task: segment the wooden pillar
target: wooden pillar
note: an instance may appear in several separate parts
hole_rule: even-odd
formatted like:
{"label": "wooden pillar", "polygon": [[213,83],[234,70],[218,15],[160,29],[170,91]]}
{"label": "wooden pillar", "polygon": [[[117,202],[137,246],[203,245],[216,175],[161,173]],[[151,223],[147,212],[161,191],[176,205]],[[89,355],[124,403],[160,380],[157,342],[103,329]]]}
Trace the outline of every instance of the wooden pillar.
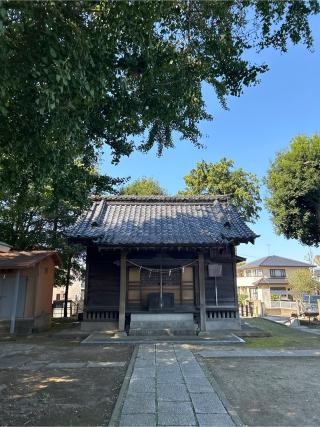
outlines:
{"label": "wooden pillar", "polygon": [[85,282],[83,300],[83,320],[87,320],[87,309],[88,301],[89,281],[89,250],[87,246],[86,253],[86,263],[85,278]]}
{"label": "wooden pillar", "polygon": [[198,264],[199,280],[200,312],[200,332],[205,332],[206,330],[206,316],[205,283],[205,269],[204,258],[204,254],[200,252],[198,255]]}
{"label": "wooden pillar", "polygon": [[120,268],[120,286],[119,307],[119,331],[123,332],[124,330],[125,332],[125,313],[126,293],[127,281],[126,260],[127,254],[125,251],[121,251]]}
{"label": "wooden pillar", "polygon": [[13,299],[13,303],[11,313],[11,319],[10,330],[10,334],[13,334],[15,330],[16,313],[17,309],[18,298],[19,288],[20,276],[20,272],[21,271],[17,270],[15,279],[14,292]]}
{"label": "wooden pillar", "polygon": [[236,309],[236,316],[238,319],[239,315],[239,310],[238,295],[237,276],[237,271],[236,267],[237,263],[236,256],[237,255],[235,246],[232,246],[231,249],[232,258],[233,266],[233,272],[234,292],[234,301]]}

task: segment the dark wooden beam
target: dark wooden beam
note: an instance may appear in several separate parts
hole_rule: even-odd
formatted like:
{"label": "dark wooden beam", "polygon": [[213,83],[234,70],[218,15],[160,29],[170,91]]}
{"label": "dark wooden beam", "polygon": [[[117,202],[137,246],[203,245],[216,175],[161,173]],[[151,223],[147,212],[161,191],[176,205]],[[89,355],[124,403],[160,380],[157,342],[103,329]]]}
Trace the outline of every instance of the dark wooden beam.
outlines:
{"label": "dark wooden beam", "polygon": [[198,270],[199,278],[200,310],[200,331],[202,332],[206,332],[206,309],[205,288],[205,273],[204,254],[201,252],[199,252],[198,257]]}
{"label": "dark wooden beam", "polygon": [[238,296],[237,277],[237,272],[236,268],[237,260],[237,254],[236,247],[233,247],[232,250],[233,269],[233,280],[234,292],[234,296],[235,304],[237,312],[237,317],[239,317],[239,307]]}
{"label": "dark wooden beam", "polygon": [[88,301],[89,280],[89,252],[87,247],[86,249],[86,263],[85,280],[84,298],[84,309],[86,309]]}
{"label": "dark wooden beam", "polygon": [[119,331],[123,332],[124,330],[125,332],[125,311],[126,299],[127,277],[126,264],[127,252],[125,251],[121,251],[120,266],[120,286],[119,307]]}

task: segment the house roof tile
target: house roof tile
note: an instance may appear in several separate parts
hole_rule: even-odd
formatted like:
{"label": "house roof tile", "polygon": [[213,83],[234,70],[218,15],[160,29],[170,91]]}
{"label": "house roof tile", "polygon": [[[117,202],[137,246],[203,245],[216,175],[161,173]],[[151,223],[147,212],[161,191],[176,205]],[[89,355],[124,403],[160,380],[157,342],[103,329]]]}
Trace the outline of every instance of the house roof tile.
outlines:
{"label": "house roof tile", "polygon": [[130,246],[197,245],[210,246],[229,241],[236,243],[254,241],[256,234],[244,223],[236,209],[225,196],[129,196],[108,196],[94,199],[91,209],[80,218],[76,222],[68,231],[67,235],[71,238],[77,240],[89,239],[98,244],[109,246]]}
{"label": "house roof tile", "polygon": [[242,265],[237,269],[242,270],[253,268],[256,267],[312,267],[313,265],[303,262],[274,255],[270,256],[269,256],[261,258],[246,264]]}

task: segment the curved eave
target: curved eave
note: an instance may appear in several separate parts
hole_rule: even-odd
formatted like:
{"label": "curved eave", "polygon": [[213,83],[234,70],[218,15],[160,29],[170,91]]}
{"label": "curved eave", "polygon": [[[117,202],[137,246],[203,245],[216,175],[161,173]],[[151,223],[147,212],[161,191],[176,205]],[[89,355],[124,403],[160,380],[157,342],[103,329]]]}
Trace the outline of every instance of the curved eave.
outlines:
{"label": "curved eave", "polygon": [[79,243],[87,246],[92,245],[103,247],[108,247],[116,249],[137,247],[140,248],[174,248],[179,247],[183,248],[192,247],[211,248],[228,244],[236,246],[242,243],[254,243],[254,241],[257,236],[251,238],[243,239],[232,239],[221,241],[216,241],[211,243],[205,242],[173,242],[175,243],[169,242],[150,242],[146,243],[134,242],[122,243],[102,242],[95,238],[89,237],[73,236],[69,236],[68,240],[75,243]]}

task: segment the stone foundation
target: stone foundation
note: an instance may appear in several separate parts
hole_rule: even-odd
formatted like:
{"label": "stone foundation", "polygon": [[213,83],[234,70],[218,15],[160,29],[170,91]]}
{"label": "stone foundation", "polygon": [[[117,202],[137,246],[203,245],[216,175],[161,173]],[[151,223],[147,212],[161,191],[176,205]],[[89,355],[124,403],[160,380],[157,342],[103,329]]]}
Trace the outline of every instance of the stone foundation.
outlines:
{"label": "stone foundation", "polygon": [[196,326],[193,317],[193,313],[143,313],[139,314],[131,314],[130,335],[195,335],[196,331]]}
{"label": "stone foundation", "polygon": [[208,320],[207,318],[206,327],[207,331],[211,331],[232,330],[239,330],[241,329],[240,320],[239,318],[221,318],[223,319],[218,319]]}
{"label": "stone foundation", "polygon": [[[15,322],[15,330],[14,334],[17,335],[28,335],[32,333],[34,328],[34,320],[31,318],[17,318]],[[8,334],[10,333],[10,329],[11,321],[9,320],[0,320],[0,333],[4,334]]]}
{"label": "stone foundation", "polygon": [[114,322],[104,321],[98,322],[100,321],[82,321],[81,324],[81,331],[89,332],[96,331],[117,331],[118,329],[118,321]]}

